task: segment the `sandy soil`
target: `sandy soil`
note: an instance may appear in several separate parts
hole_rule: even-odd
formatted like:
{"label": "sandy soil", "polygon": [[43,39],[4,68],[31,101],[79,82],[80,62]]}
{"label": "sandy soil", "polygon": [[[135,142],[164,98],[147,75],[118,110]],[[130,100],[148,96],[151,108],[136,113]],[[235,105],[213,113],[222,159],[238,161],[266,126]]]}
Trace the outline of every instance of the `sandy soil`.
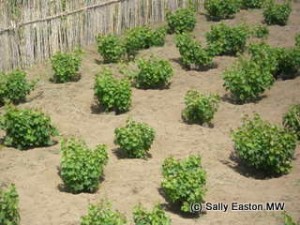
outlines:
{"label": "sandy soil", "polygon": [[[49,114],[63,136],[76,135],[82,137],[91,146],[103,143],[108,145],[110,159],[105,171],[105,178],[96,194],[81,194],[75,195],[61,191],[57,188],[62,182],[57,173],[60,159],[59,145],[46,148],[39,148],[26,151],[19,151],[12,148],[2,147],[0,151],[0,179],[5,182],[14,182],[20,195],[21,225],[79,225],[81,215],[86,214],[88,204],[97,202],[104,198],[109,199],[115,208],[125,213],[132,225],[132,208],[140,202],[149,208],[158,203],[165,203],[165,199],[159,193],[161,178],[161,165],[164,159],[170,155],[180,158],[193,154],[201,154],[202,163],[207,172],[207,190],[206,201],[230,203],[235,201],[245,203],[285,202],[285,208],[296,220],[300,219],[300,145],[296,151],[296,156],[291,174],[271,179],[257,179],[245,174],[230,157],[233,150],[233,144],[230,138],[230,131],[238,127],[244,115],[257,112],[266,120],[279,124],[289,105],[300,101],[300,77],[293,80],[277,81],[270,91],[265,92],[265,97],[257,103],[237,105],[222,101],[213,121],[214,129],[195,125],[187,125],[181,121],[181,111],[184,106],[183,99],[187,90],[194,87],[204,93],[215,92],[222,96],[226,93],[222,86],[221,73],[236,59],[232,57],[219,57],[215,59],[218,67],[205,72],[183,70],[176,60],[180,56],[174,45],[174,36],[168,36],[166,46],[162,48],[154,48],[140,53],[141,57],[153,54],[169,60],[176,71],[169,90],[141,90],[133,89],[133,104],[130,112],[120,115],[98,113],[93,110],[93,86],[94,76],[103,67],[95,62],[99,59],[95,46],[88,47],[81,67],[82,78],[78,83],[54,84],[48,81],[52,73],[49,64],[35,66],[28,71],[31,77],[40,79],[37,88],[21,107],[39,108]],[[148,123],[155,128],[157,135],[151,151],[152,158],[148,160],[119,159],[113,151],[117,148],[113,143],[115,128],[124,124],[129,115],[137,120]],[[209,212],[197,219],[185,218],[173,212],[167,211],[174,225],[212,224],[258,224],[263,225],[272,224],[282,224],[282,212]],[[295,33],[300,32],[300,3],[294,3],[293,11],[288,25],[284,27],[274,26],[270,27],[269,43],[278,46],[293,46]],[[257,24],[262,22],[262,13],[259,9],[251,11],[241,11],[234,20],[224,21],[230,24],[245,22],[249,24]],[[199,15],[197,27],[194,33],[198,39],[204,41],[204,35],[215,22],[207,22],[203,15]]]}

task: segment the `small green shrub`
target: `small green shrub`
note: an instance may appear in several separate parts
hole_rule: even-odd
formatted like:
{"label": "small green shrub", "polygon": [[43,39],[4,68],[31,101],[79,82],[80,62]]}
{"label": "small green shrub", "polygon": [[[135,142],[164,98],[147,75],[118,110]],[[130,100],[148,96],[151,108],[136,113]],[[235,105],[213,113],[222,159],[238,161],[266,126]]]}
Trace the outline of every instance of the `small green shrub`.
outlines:
{"label": "small green shrub", "polygon": [[120,212],[116,211],[113,210],[110,203],[106,201],[104,201],[97,205],[90,205],[88,209],[88,214],[82,217],[81,216],[81,221],[80,225],[125,225],[126,223],[126,219],[125,215],[121,214]]}
{"label": "small green shrub", "polygon": [[299,69],[300,71],[300,48],[281,48],[277,47],[279,48],[274,48],[275,53],[277,56],[277,68],[275,74],[276,77],[280,76],[284,79],[290,79],[295,78],[298,74]]}
{"label": "small green shrub", "polygon": [[206,173],[201,166],[201,157],[192,155],[187,158],[182,160],[177,160],[172,157],[167,158],[164,162],[162,168],[163,172],[163,180],[161,184],[162,188],[167,199],[171,204],[178,205],[182,212],[190,212],[191,204],[198,204],[202,203],[206,191],[205,187],[206,181]]}
{"label": "small green shrub", "polygon": [[262,8],[262,7],[266,0],[242,0],[242,8],[248,9],[249,8]]}
{"label": "small green shrub", "polygon": [[100,105],[104,111],[110,111],[114,110],[117,114],[122,113],[128,111],[131,105],[131,96],[132,94],[130,82],[126,79],[121,79],[119,80],[113,77],[110,69],[104,69],[101,73],[96,76],[94,87],[94,93]]}
{"label": "small green shrub", "polygon": [[128,30],[125,35],[125,44],[127,55],[130,58],[134,58],[139,50],[144,49],[151,47],[152,43],[151,44],[152,38],[152,31],[150,27],[144,26],[140,26],[142,27],[136,27]]}
{"label": "small green shrub", "polygon": [[143,206],[139,205],[134,208],[133,217],[135,225],[169,225],[171,224],[171,220],[170,219],[166,214],[164,210],[162,209],[160,205],[155,206],[152,210],[153,211],[147,211]]}
{"label": "small green shrub", "polygon": [[205,69],[211,67],[213,64],[213,58],[207,50],[203,48],[199,42],[194,39],[189,35],[184,33],[185,34],[181,34],[176,37],[176,46],[179,50],[181,56],[180,60],[183,65],[184,66],[188,68]]}
{"label": "small green shrub", "polygon": [[251,60],[260,65],[264,68],[267,69],[274,75],[278,69],[278,57],[277,50],[269,45],[265,43],[261,42],[262,43],[253,43],[249,45],[248,51],[250,55]]}
{"label": "small green shrub", "polygon": [[287,79],[296,77],[300,68],[300,49],[295,47],[296,48],[290,48],[272,47],[264,43],[257,44],[251,44],[249,48],[249,52],[251,56],[251,58],[261,65],[262,65],[266,68],[267,66],[271,70],[274,77],[276,78],[280,77],[284,79]]}
{"label": "small green shrub", "polygon": [[81,52],[79,51],[75,51],[72,53],[68,53],[58,52],[54,55],[51,58],[51,63],[54,74],[53,81],[57,83],[62,83],[70,81],[78,80],[79,76],[79,70],[81,62]]}
{"label": "small green shrub", "polygon": [[300,223],[296,223],[292,217],[288,214],[286,213],[288,212],[284,212],[283,215],[284,219],[283,217],[284,221],[284,225],[300,225]]}
{"label": "small green shrub", "polygon": [[166,29],[165,28],[151,29],[150,27],[146,26],[142,26],[140,27],[136,27],[128,30],[125,35],[125,46],[128,58],[134,58],[139,50],[145,49],[149,48],[153,46],[163,46],[165,42],[166,33]]}
{"label": "small green shrub", "polygon": [[0,188],[0,224],[3,225],[19,225],[20,223],[19,204],[19,197],[16,188],[14,184],[11,184],[5,191],[4,188]]}
{"label": "small green shrub", "polygon": [[165,44],[165,40],[167,32],[167,28],[163,27],[159,27],[161,28],[158,28],[152,31],[151,46],[163,46]]}
{"label": "small green shrub", "polygon": [[266,121],[264,121],[257,115],[252,119],[246,119],[241,127],[234,131],[232,135],[238,157],[247,165],[263,172],[269,175],[278,175],[288,173],[291,168],[291,161],[292,161],[296,146],[296,136],[280,127],[273,125]]}
{"label": "small green shrub", "polygon": [[293,132],[297,135],[299,141],[300,139],[300,104],[296,104],[290,106],[287,113],[283,116],[283,124],[285,128]]}
{"label": "small green shrub", "polygon": [[140,123],[129,119],[124,127],[120,127],[115,129],[115,144],[119,145],[121,150],[125,153],[127,157],[132,158],[147,158],[149,150],[150,149],[155,137],[155,132],[153,128],[152,128],[148,125],[144,123]]}
{"label": "small green shrub", "polygon": [[62,141],[61,146],[61,151],[62,155],[60,165],[60,175],[64,183],[66,190],[67,190],[73,193],[88,192],[93,192],[97,190],[99,186],[100,179],[103,175],[103,169],[107,162],[108,161],[107,148],[105,145],[99,145],[94,148],[96,149],[89,149],[84,141],[74,138],[70,138]]}
{"label": "small green shrub", "polygon": [[125,53],[125,47],[121,39],[121,38],[116,35],[112,34],[107,34],[109,35],[100,35],[96,37],[97,46],[99,54],[102,56],[104,64],[105,63],[114,63],[118,62],[124,57]]}
{"label": "small green shrub", "polygon": [[207,41],[210,51],[214,52],[215,55],[236,55],[236,54],[244,51],[249,34],[248,27],[244,25],[233,26],[233,27],[226,25],[223,23],[220,24],[211,26],[211,31],[206,34],[206,37]]}
{"label": "small green shrub", "polygon": [[257,38],[264,38],[268,37],[269,33],[268,27],[264,25],[256,25],[258,26],[254,26],[251,30],[252,35]]}
{"label": "small green shrub", "polygon": [[137,88],[148,89],[165,88],[170,83],[170,79],[173,75],[173,70],[171,65],[169,61],[152,57],[148,59],[142,59],[138,60],[138,72],[134,74],[133,78],[134,82],[134,84]]}
{"label": "small green shrub", "polygon": [[189,123],[196,123],[201,124],[206,123],[210,123],[213,118],[216,111],[217,111],[220,99],[221,98],[217,95],[204,95],[195,90],[190,90],[186,93],[185,98],[185,104],[186,106],[182,113],[183,120]]}
{"label": "small green shrub", "polygon": [[300,48],[300,33],[297,33],[295,37],[295,46],[299,48]]}
{"label": "small green shrub", "polygon": [[166,18],[168,26],[168,32],[169,34],[176,33],[191,32],[194,30],[196,23],[196,14],[194,10],[190,8],[180,8],[182,9],[178,9],[174,12],[169,12],[166,14]]}
{"label": "small green shrub", "polygon": [[35,82],[29,82],[26,78],[27,75],[26,72],[20,70],[16,70],[9,73],[0,73],[0,103],[1,105],[8,101],[16,104],[22,102],[26,101],[26,95],[30,93],[34,88],[35,84]]}
{"label": "small green shrub", "polygon": [[207,12],[209,18],[213,20],[218,20],[230,18],[234,17],[234,16],[240,9],[240,4],[239,0],[205,0],[204,3],[204,7]]}
{"label": "small green shrub", "polygon": [[22,150],[37,147],[44,146],[48,146],[54,144],[50,137],[58,135],[58,132],[51,122],[51,119],[43,113],[37,110],[29,109],[18,109],[9,105],[6,110],[5,114],[0,118],[0,125],[1,129],[5,130],[6,134],[4,140],[4,144],[8,146],[12,146]]}
{"label": "small green shrub", "polygon": [[251,101],[257,100],[260,94],[262,94],[266,89],[270,89],[274,82],[274,78],[271,72],[269,67],[266,68],[253,60],[249,60],[240,58],[237,63],[233,65],[233,67],[227,70],[223,73],[224,85],[225,89],[230,91],[235,100],[239,103],[245,103]]}
{"label": "small green shrub", "polygon": [[292,10],[291,6],[290,1],[285,1],[284,3],[280,4],[275,3],[275,1],[273,0],[268,0],[264,9],[264,10],[263,14],[265,22],[269,25],[274,25],[274,24],[283,26],[287,24],[289,17],[290,14]]}

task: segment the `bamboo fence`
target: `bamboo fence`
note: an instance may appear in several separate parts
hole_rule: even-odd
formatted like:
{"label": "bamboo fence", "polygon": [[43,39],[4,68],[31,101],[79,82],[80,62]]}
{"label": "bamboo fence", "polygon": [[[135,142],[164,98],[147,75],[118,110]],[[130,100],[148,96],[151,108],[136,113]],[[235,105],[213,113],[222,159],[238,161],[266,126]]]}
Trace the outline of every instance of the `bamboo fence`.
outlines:
{"label": "bamboo fence", "polygon": [[[78,46],[85,46],[94,43],[96,34],[114,33],[119,34],[126,29],[136,26],[148,24],[150,25],[159,22],[164,21],[166,11],[169,10],[173,11],[180,7],[186,7],[190,0],[0,0],[0,72],[10,70],[16,68],[23,68],[37,62],[41,62],[47,59],[57,51],[68,51],[73,49]],[[197,3],[201,0],[194,0],[193,2]]]}

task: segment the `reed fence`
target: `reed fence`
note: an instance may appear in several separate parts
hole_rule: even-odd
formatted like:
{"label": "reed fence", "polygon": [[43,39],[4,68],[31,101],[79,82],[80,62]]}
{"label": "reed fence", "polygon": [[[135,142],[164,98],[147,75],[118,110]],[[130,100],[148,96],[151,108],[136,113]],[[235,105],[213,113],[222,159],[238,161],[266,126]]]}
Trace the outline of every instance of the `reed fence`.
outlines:
{"label": "reed fence", "polygon": [[[0,71],[5,71],[17,68],[23,68],[34,63],[43,61],[47,59],[57,51],[68,51],[78,46],[84,46],[89,45],[95,42],[95,36],[100,33],[113,33],[120,34],[124,30],[136,26],[155,23],[164,21],[166,11],[169,10],[173,11],[180,7],[186,7],[190,0],[0,0]],[[201,0],[194,0],[193,3],[197,3]]]}

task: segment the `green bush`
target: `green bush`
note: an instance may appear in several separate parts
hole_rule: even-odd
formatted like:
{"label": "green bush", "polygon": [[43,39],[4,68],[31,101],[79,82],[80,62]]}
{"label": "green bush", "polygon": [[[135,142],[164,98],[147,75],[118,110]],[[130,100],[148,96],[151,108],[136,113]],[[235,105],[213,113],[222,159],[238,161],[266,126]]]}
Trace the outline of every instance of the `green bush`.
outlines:
{"label": "green bush", "polygon": [[260,65],[264,68],[267,69],[275,76],[275,74],[278,69],[278,54],[276,49],[265,43],[261,42],[262,43],[253,43],[249,45],[248,51],[250,55],[251,60],[256,61],[254,62]]}
{"label": "green bush", "polygon": [[247,165],[263,172],[267,175],[278,175],[288,173],[291,168],[291,161],[292,161],[296,146],[296,136],[280,127],[273,125],[266,121],[264,121],[257,115],[252,119],[246,119],[241,127],[234,131],[232,135],[238,157]]}
{"label": "green bush", "polygon": [[236,55],[236,54],[244,51],[249,34],[248,27],[244,25],[233,26],[233,27],[226,25],[223,23],[220,24],[211,26],[211,31],[206,34],[206,37],[207,41],[210,51],[214,52],[215,55]]}
{"label": "green bush", "polygon": [[257,100],[260,94],[262,94],[266,89],[270,89],[274,82],[274,78],[271,72],[269,67],[265,67],[261,64],[258,63],[253,60],[249,60],[241,58],[233,66],[233,67],[227,70],[223,73],[224,85],[225,89],[230,91],[235,100],[239,103],[245,103],[251,101]]}
{"label": "green bush", "polygon": [[182,160],[177,160],[172,157],[167,158],[164,162],[162,168],[163,172],[163,180],[161,184],[164,193],[167,199],[171,204],[178,205],[182,212],[190,212],[191,205],[196,204],[202,203],[206,191],[205,187],[206,181],[206,173],[201,166],[201,157],[192,155],[187,158]]}
{"label": "green bush", "polygon": [[169,34],[176,33],[191,32],[194,30],[196,23],[196,14],[194,10],[190,8],[180,8],[182,9],[178,9],[174,12],[169,12],[166,14],[166,18],[168,26],[168,32]]}
{"label": "green bush", "polygon": [[98,102],[104,111],[114,111],[118,114],[128,111],[131,105],[131,96],[132,94],[130,82],[126,79],[122,79],[118,80],[112,76],[112,72],[108,69],[104,69],[101,73],[96,76],[94,87],[94,92]]}
{"label": "green bush", "polygon": [[136,27],[128,30],[125,35],[125,45],[127,54],[129,58],[134,58],[139,50],[146,49],[150,47],[151,47],[152,43],[151,44],[152,38],[152,31],[150,27],[144,26],[140,26],[142,27]]}
{"label": "green bush", "polygon": [[300,33],[297,33],[295,37],[295,46],[299,48],[300,48]]}
{"label": "green bush", "polygon": [[207,12],[209,18],[213,20],[218,20],[230,18],[234,17],[234,16],[240,9],[240,1],[238,0],[205,0],[204,3],[204,7]]}
{"label": "green bush", "polygon": [[88,209],[88,214],[82,217],[81,216],[81,221],[80,225],[124,225],[126,224],[126,220],[125,215],[124,215],[117,211],[115,211],[111,208],[111,204],[110,203],[106,201],[105,203],[104,201],[99,204],[95,205],[90,205]]}
{"label": "green bush", "polygon": [[133,217],[135,225],[169,225],[172,223],[171,222],[170,218],[169,218],[159,204],[152,209],[152,211],[147,211],[143,206],[139,205],[134,208]]}
{"label": "green bush", "polygon": [[124,127],[120,127],[115,129],[115,144],[119,145],[121,150],[125,153],[127,157],[132,158],[147,158],[149,150],[150,149],[155,137],[155,132],[153,128],[152,128],[148,125],[144,123],[140,123],[129,119]]}
{"label": "green bush", "polygon": [[249,8],[262,8],[262,7],[266,0],[242,0],[242,8],[248,9]]}
{"label": "green bush", "polygon": [[22,150],[31,148],[36,147],[44,146],[48,146],[54,144],[50,137],[58,135],[58,132],[51,122],[51,119],[43,113],[37,110],[29,109],[18,109],[9,105],[6,110],[5,114],[0,117],[0,125],[1,129],[5,130],[6,134],[4,140],[4,144],[8,146],[12,146]]}
{"label": "green bush", "polygon": [[275,74],[276,77],[280,76],[284,79],[290,79],[295,78],[298,74],[299,69],[300,71],[300,48],[281,48],[277,47],[279,48],[274,48],[275,53],[276,51],[277,57],[277,68]]}
{"label": "green bush", "polygon": [[296,48],[290,48],[272,47],[264,43],[257,44],[253,44],[249,46],[249,51],[251,58],[261,65],[270,68],[272,73],[275,78],[281,77],[284,79],[292,78],[296,77],[300,68],[300,49],[295,47]]}
{"label": "green bush", "polygon": [[54,74],[53,81],[57,83],[63,83],[65,82],[78,80],[79,76],[79,70],[81,62],[81,55],[80,57],[81,52],[79,51],[75,51],[72,53],[68,53],[58,52],[54,55],[51,58],[51,63]]}
{"label": "green bush", "polygon": [[288,212],[284,212],[283,214],[284,220],[284,225],[300,225],[300,223],[296,223],[292,217],[288,214],[286,213]]}
{"label": "green bush", "polygon": [[61,144],[61,151],[62,155],[60,165],[60,175],[64,183],[66,190],[67,190],[73,193],[88,192],[94,192],[98,189],[99,185],[100,179],[103,175],[103,169],[107,162],[108,161],[107,148],[105,145],[99,145],[94,148],[96,149],[89,149],[84,141],[74,138],[68,138],[70,139],[63,140]]}
{"label": "green bush", "polygon": [[264,9],[264,10],[263,14],[265,22],[269,25],[274,25],[274,24],[283,26],[287,24],[289,17],[290,14],[292,10],[291,6],[290,1],[285,1],[284,3],[280,4],[275,3],[275,1],[273,0],[268,0]]}
{"label": "green bush", "polygon": [[125,52],[125,47],[121,39],[121,38],[116,35],[112,34],[107,34],[109,35],[100,35],[96,37],[97,46],[99,54],[102,56],[104,64],[105,63],[115,63],[120,61],[124,56],[126,51]]}
{"label": "green bush", "polygon": [[165,88],[170,83],[170,79],[173,75],[173,70],[171,64],[166,60],[165,60],[152,57],[148,59],[142,59],[138,60],[138,72],[133,76],[134,84],[137,88],[148,89]]}
{"label": "green bush", "polygon": [[215,113],[218,109],[220,98],[218,95],[206,95],[202,94],[195,90],[190,90],[186,93],[185,98],[185,108],[182,113],[183,120],[189,123],[196,123],[201,124],[206,123],[210,123],[213,118]]}
{"label": "green bush", "polygon": [[17,104],[26,100],[26,95],[30,93],[34,88],[35,84],[35,82],[29,82],[26,78],[27,75],[26,72],[20,70],[16,70],[9,73],[0,73],[0,103],[1,105],[5,103],[7,101]]}
{"label": "green bush", "polygon": [[153,46],[160,46],[164,45],[165,41],[166,34],[166,30],[165,28],[151,29],[150,27],[146,26],[142,26],[140,27],[136,27],[128,30],[125,35],[125,46],[128,58],[134,58],[139,50],[145,49],[149,48]]}
{"label": "green bush", "polygon": [[180,60],[181,60],[182,65],[188,68],[205,69],[211,67],[213,64],[213,58],[212,56],[207,50],[203,48],[199,42],[194,39],[189,35],[184,33],[185,34],[181,34],[176,37],[176,46],[179,50],[181,56]]}
{"label": "green bush", "polygon": [[19,225],[20,223],[19,204],[19,197],[16,188],[14,184],[12,184],[5,190],[2,188],[0,188],[0,224],[3,225]]}
{"label": "green bush", "polygon": [[297,135],[299,141],[300,139],[300,104],[296,104],[290,106],[287,113],[283,116],[283,124],[285,128],[293,132]]}
{"label": "green bush", "polygon": [[253,27],[252,26],[251,32],[254,37],[259,38],[264,38],[268,37],[269,33],[269,30],[267,26],[263,25],[258,25]]}
{"label": "green bush", "polygon": [[163,46],[165,44],[165,40],[167,32],[167,29],[165,27],[162,27],[158,28],[152,31],[151,46]]}

